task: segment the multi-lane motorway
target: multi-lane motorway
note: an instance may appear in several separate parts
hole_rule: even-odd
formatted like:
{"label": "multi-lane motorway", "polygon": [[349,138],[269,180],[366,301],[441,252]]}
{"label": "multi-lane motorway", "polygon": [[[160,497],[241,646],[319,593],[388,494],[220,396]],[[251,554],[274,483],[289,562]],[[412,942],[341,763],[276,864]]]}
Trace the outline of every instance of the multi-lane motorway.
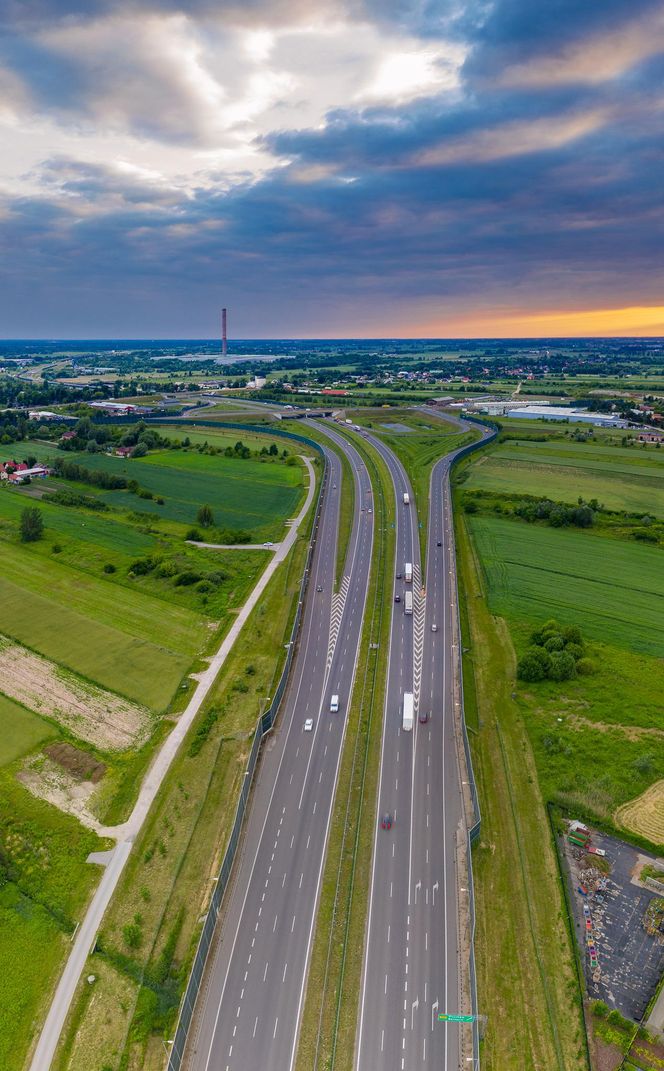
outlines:
{"label": "multi-lane motorway", "polygon": [[[397,513],[397,560],[395,574],[403,573],[405,560],[413,562],[414,616],[403,613],[403,582],[395,578],[395,592],[402,594],[402,603],[393,603],[389,676],[384,717],[378,813],[394,815],[394,824],[389,831],[377,824],[355,1064],[357,1071],[403,1071],[422,1067],[458,1071],[465,1061],[459,1024],[438,1020],[438,1014],[468,1012],[461,986],[470,949],[459,946],[460,921],[458,851],[464,842],[465,828],[462,775],[459,765],[455,722],[457,619],[454,547],[448,476],[453,453],[435,464],[431,477],[425,578],[419,590],[419,525],[413,495],[401,463],[380,441],[364,432],[384,457],[394,485]],[[412,732],[402,731],[403,692],[414,692],[416,717]],[[403,492],[409,493],[410,505],[403,505]]]}
{"label": "multi-lane motorway", "polygon": [[[358,452],[346,446],[355,481],[355,507],[344,577],[339,593],[333,594],[342,468],[336,453],[328,452],[329,466],[311,570],[308,596],[291,681],[281,710],[279,727],[262,760],[248,821],[243,851],[225,907],[220,933],[210,960],[187,1047],[186,1066],[193,1071],[289,1071],[293,1063],[328,832],[349,700],[352,690],[370,570],[373,536],[372,494],[369,477]],[[331,696],[339,695],[339,711],[330,712]],[[314,721],[311,731],[304,730],[308,718]]]}
{"label": "multi-lane motorway", "polygon": [[[438,1021],[438,1014],[463,1011],[460,959],[469,951],[459,947],[459,891],[458,850],[464,830],[463,788],[455,735],[456,587],[448,478],[451,455],[436,464],[431,478],[426,567],[422,576],[418,516],[413,492],[400,461],[378,438],[362,432],[384,459],[393,483],[396,502],[396,557],[392,609],[388,673],[381,752],[379,800],[355,1055],[356,1071],[410,1071],[415,1068],[458,1071],[464,1062],[459,1025]],[[373,529],[371,486],[363,461],[354,447],[327,422],[324,430],[349,456],[356,486],[353,525],[343,582],[337,595],[332,590],[336,556],[341,468],[338,456],[331,452],[299,649],[277,732],[263,759],[249,817],[243,851],[227,901],[218,941],[209,963],[187,1049],[186,1068],[193,1071],[293,1071],[330,818],[358,650],[369,575]],[[403,693],[415,694],[415,720],[412,732],[402,730]],[[413,592],[413,615],[405,614],[405,591]],[[330,698],[339,694],[340,711],[330,712]],[[405,581],[405,563],[413,565],[412,585]],[[380,828],[383,814],[393,818],[391,829]],[[304,731],[305,719],[313,718],[313,730]]]}

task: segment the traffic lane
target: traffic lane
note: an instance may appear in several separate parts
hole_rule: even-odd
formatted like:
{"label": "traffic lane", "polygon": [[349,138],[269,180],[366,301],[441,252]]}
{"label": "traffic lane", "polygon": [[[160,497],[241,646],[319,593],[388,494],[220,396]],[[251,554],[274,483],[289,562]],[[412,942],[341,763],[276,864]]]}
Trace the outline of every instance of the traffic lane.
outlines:
{"label": "traffic lane", "polygon": [[[261,763],[261,778],[264,788],[263,796],[268,795],[267,801],[260,801],[256,792],[254,802],[264,804],[259,811],[252,801],[243,857],[250,858],[247,853],[255,844],[257,853],[261,838],[262,815],[274,790],[293,722],[293,713],[298,706],[303,687],[311,693],[313,678],[310,673],[321,665],[320,653],[324,639],[326,648],[331,596],[329,583],[327,598],[316,597],[307,601],[301,642],[296,658],[297,671],[288,690],[280,721],[282,746],[271,754],[268,749]],[[330,564],[336,556],[336,515],[338,503],[324,498],[312,565],[312,583],[321,578],[321,569],[329,576]],[[226,926],[218,946],[220,950],[228,943],[228,934],[233,932],[233,921],[238,924],[242,909],[240,896],[230,896],[231,903],[227,903]],[[216,995],[211,985],[211,1003],[220,1001],[218,977]],[[199,1037],[205,1034],[205,1025],[210,1017],[203,1013]],[[335,455],[332,470],[341,473],[340,463]],[[335,539],[330,538],[328,521],[331,514]],[[300,743],[295,746],[295,759],[299,759]],[[235,882],[234,888],[243,888]]]}
{"label": "traffic lane", "polygon": [[[402,1068],[410,983],[408,957],[409,924],[409,865],[411,834],[411,807],[413,736],[401,730],[401,701],[404,691],[413,690],[413,619],[396,604],[393,608],[386,703],[382,745],[379,814],[392,813],[395,818],[390,844],[377,832],[375,840],[369,927],[365,959],[359,1045],[357,1068]],[[397,525],[397,546],[416,569],[419,556],[415,510],[403,505],[403,490],[409,486],[402,476],[399,463],[389,451],[378,449],[388,465],[395,493]]]}
{"label": "traffic lane", "polygon": [[[241,1067],[266,1066],[265,1062],[269,1055],[270,1061],[279,1060],[278,1052],[283,1049],[282,1056],[286,1056],[289,1046],[294,1046],[294,1025],[299,1017],[294,1006],[293,989],[287,987],[280,991],[279,998],[272,1001],[273,1011],[276,1007],[273,1030],[260,1033],[255,1017],[253,1025],[242,1017],[244,995],[250,993],[248,1007],[268,998],[264,991],[270,971],[267,961],[262,975],[259,967],[252,985],[250,974],[252,951],[249,951],[247,969],[242,980],[245,984],[240,991],[236,1014],[237,1022],[233,1024],[231,1036],[224,1039],[220,1033],[215,1042],[215,1049],[223,1054],[225,1043],[230,1042],[228,1049],[228,1060],[234,1061],[234,1048]],[[294,908],[289,937],[288,927],[281,928],[277,923],[273,923],[276,941],[281,949],[281,954],[277,950],[275,968],[283,965],[284,973],[289,968],[285,954],[290,956],[296,968],[300,965],[306,940],[308,916],[313,916],[316,896],[314,891],[313,902],[310,894],[311,868],[305,869],[304,862],[296,891],[293,887],[293,882],[288,881],[284,870],[283,886],[284,892],[279,898]],[[307,857],[307,862],[311,862],[311,840],[321,841],[313,821],[319,801],[315,798],[310,809],[312,787],[317,779],[308,775],[317,770],[307,765],[298,807],[301,830],[298,834],[297,843],[304,846],[304,853]],[[252,938],[252,945],[260,936],[262,905],[268,894],[269,872],[262,893],[260,881],[253,883],[261,897],[261,903],[249,903],[247,918],[256,919],[254,926],[256,932]],[[371,525],[363,524],[362,546],[366,549],[365,562],[359,557],[359,564],[366,576],[368,572],[368,558],[371,548]],[[359,643],[359,628],[363,616],[352,603],[361,599],[361,585],[356,585],[356,598],[349,602],[348,611],[356,625],[357,639]],[[336,769],[332,778],[327,770],[327,785],[323,782],[322,791],[329,801],[330,809],[336,775]],[[272,866],[280,866],[278,855],[279,843],[277,831],[273,847],[274,860],[270,858],[269,873]],[[302,812],[309,815],[309,809],[312,816],[310,820],[311,830],[304,842],[304,835],[307,831],[306,817],[302,825]],[[293,851],[296,841],[294,833],[288,845],[282,840],[283,851]],[[230,987],[225,1004],[232,1004],[238,987]],[[296,905],[301,903],[304,897],[304,906],[302,922],[297,919]],[[343,732],[343,721],[342,717],[339,739],[337,743],[332,737],[332,743],[340,754],[340,745]],[[288,785],[299,789],[299,778],[294,781],[292,773]],[[289,810],[286,803],[280,818],[280,827]],[[295,873],[300,864],[292,859],[291,868]],[[311,754],[315,754],[315,735],[312,740]],[[348,677],[352,678],[354,664],[348,668]],[[321,755],[326,756],[329,744],[325,744]],[[326,699],[328,704],[331,689],[328,685]],[[304,950],[305,961],[302,965],[302,976],[306,962],[306,946]],[[325,771],[321,771],[318,783],[322,780]],[[279,1028],[280,1003],[282,1028]],[[332,721],[329,725],[330,731],[335,727]],[[347,680],[348,692],[350,692],[350,680]],[[305,874],[310,876],[305,882]]]}
{"label": "traffic lane", "polygon": [[[326,725],[332,734],[318,750],[319,763],[291,773],[286,793],[290,792],[276,826],[278,808],[272,808],[276,828],[267,830],[266,844],[274,836],[272,851],[265,875],[256,873],[243,917],[255,924],[242,980],[242,956],[235,956],[234,970],[239,975],[228,982],[225,1003],[231,1011],[237,998],[236,1022],[226,1016],[214,1042],[215,1053],[222,1055],[228,1045],[227,1060],[229,1069],[287,1066],[295,1040],[295,1028],[299,1017],[297,982],[303,979],[317,892],[312,864],[318,847],[321,856],[331,809],[336,773],[328,758],[340,755],[344,718],[330,715]],[[361,601],[358,584],[356,600],[351,600],[348,608],[359,642],[359,623],[363,615],[353,603]],[[277,976],[288,972],[290,964],[292,982],[275,993],[269,988]],[[344,683],[349,694],[354,666],[349,664],[347,671],[338,675],[339,687]],[[259,1029],[258,1015],[252,1018],[253,1009],[260,1006],[270,1008],[263,1028]],[[269,920],[263,925],[263,909],[267,899],[274,914],[272,935],[269,931]],[[271,948],[271,954],[253,961],[255,943]],[[317,720],[317,730],[323,722],[323,709],[329,706],[331,687],[328,682],[324,702]],[[276,898],[269,881],[282,869],[283,873],[281,888],[277,880]],[[315,734],[306,734],[310,742],[310,758],[317,754]],[[285,829],[298,828],[289,838],[279,839],[285,821]],[[365,526],[364,546],[371,548],[370,527]],[[279,918],[278,905],[286,905],[283,918]],[[281,792],[279,802],[285,800]]]}

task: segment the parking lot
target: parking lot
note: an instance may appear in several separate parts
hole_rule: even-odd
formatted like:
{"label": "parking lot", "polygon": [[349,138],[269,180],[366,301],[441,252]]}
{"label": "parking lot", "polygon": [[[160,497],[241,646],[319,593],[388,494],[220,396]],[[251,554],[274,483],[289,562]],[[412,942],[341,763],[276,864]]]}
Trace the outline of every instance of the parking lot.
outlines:
{"label": "parking lot", "polygon": [[[614,838],[592,831],[592,845],[605,851],[611,872],[599,880],[586,865],[590,858],[582,849],[574,848],[565,838],[564,857],[573,908],[575,929],[581,950],[588,992],[591,999],[601,999],[627,1017],[639,1023],[664,969],[664,942],[646,932],[642,922],[648,905],[658,894],[638,885],[634,879],[638,874],[643,863],[654,858]],[[595,946],[597,968],[592,967],[589,948]],[[586,897],[578,890],[583,883],[583,875],[588,875]]]}

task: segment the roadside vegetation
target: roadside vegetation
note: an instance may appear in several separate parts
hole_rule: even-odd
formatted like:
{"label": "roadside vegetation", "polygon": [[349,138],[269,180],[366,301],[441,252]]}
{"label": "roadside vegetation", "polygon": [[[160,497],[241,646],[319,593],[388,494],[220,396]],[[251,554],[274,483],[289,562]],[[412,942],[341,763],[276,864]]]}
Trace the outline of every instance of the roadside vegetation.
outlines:
{"label": "roadside vegetation", "polygon": [[[238,449],[239,436],[226,446],[185,445],[186,427],[175,445],[153,431],[140,442],[140,426],[113,428],[114,444],[129,436],[138,452],[130,459],[106,456],[90,421],[82,421],[77,439],[95,443],[92,449],[22,439],[6,447],[4,458],[60,464],[60,475],[16,485],[5,479],[0,485],[0,541],[4,566],[0,586],[0,716],[4,730],[0,754],[0,996],[12,1045],[0,1049],[0,1067],[21,1068],[69,943],[99,874],[86,856],[107,846],[90,827],[122,821],[128,814],[152,755],[192,692],[191,672],[202,668],[269,559],[269,549],[202,550],[185,542],[197,520],[211,542],[246,531],[249,538],[284,534],[284,521],[296,512],[303,490],[303,468],[285,439],[277,447],[269,436]],[[232,696],[254,725],[258,704],[246,700],[258,687],[264,696],[284,648],[279,648],[299,577],[281,568],[273,592],[272,621],[279,640],[263,668],[259,649],[239,672]],[[244,729],[231,727],[238,714],[230,704],[229,722],[219,712],[204,731],[204,739],[231,735],[209,777],[211,808],[234,791],[236,767],[245,746]],[[154,859],[173,861],[170,825],[207,795],[197,781],[187,801],[173,802],[165,830],[155,837]],[[146,501],[161,509],[158,486],[146,487],[154,477],[170,483],[173,515],[149,515],[142,507]],[[147,929],[148,909],[143,906],[144,925],[125,919],[130,941]],[[190,939],[196,916],[177,925]],[[268,648],[273,634],[258,622],[255,635],[264,627]],[[120,937],[117,952],[131,950]],[[127,989],[124,974],[118,991]]]}
{"label": "roadside vegetation", "polygon": [[165,1040],[172,1036],[180,997],[185,986],[204,915],[229,833],[257,718],[266,709],[282,668],[296,606],[307,547],[305,531],[287,560],[278,570],[235,645],[208,700],[197,719],[171,769],[144,826],[108,912],[94,952],[83,975],[95,974],[94,986],[81,982],[54,1067],[59,1071],[100,1071],[104,1068],[139,1067],[152,1071],[163,1068]]}
{"label": "roadside vegetation", "polygon": [[[539,425],[540,442],[503,441],[463,463],[456,476],[455,501],[465,623],[467,702],[477,706],[472,743],[483,813],[481,844],[474,853],[478,910],[477,952],[480,1004],[488,1016],[483,1067],[581,1067],[585,1058],[577,1030],[581,997],[572,969],[572,953],[565,929],[566,910],[554,857],[546,806],[662,850],[661,827],[654,816],[661,798],[664,740],[659,701],[664,682],[661,654],[664,637],[662,531],[657,504],[663,466],[657,449],[592,443],[588,434],[563,439],[564,431]],[[542,987],[533,982],[533,960],[522,951],[525,906],[536,924],[532,932],[542,939],[534,952]],[[548,1034],[552,1049],[545,1055],[546,1029],[531,1035],[526,1023],[556,1023]],[[547,913],[560,930],[556,940],[546,942]],[[576,524],[573,512],[590,509],[590,523]],[[495,929],[496,910],[501,914],[500,936]],[[521,876],[521,895],[514,893]]]}

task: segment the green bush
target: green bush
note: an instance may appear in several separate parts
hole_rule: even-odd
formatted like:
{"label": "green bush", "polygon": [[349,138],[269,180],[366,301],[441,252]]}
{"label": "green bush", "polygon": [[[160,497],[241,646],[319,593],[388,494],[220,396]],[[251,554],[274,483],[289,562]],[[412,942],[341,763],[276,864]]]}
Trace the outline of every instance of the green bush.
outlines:
{"label": "green bush", "polygon": [[103,567],[103,572],[106,574],[112,574],[116,572],[116,567],[114,564],[106,562]]}
{"label": "green bush", "polygon": [[592,675],[597,672],[597,667],[595,662],[589,657],[583,657],[576,662],[576,672],[581,675],[587,676]]}
{"label": "green bush", "polygon": [[563,681],[571,679],[576,676],[576,666],[575,661],[571,654],[565,651],[554,651],[551,656],[551,664],[548,673],[549,679],[557,681]]}
{"label": "green bush", "polygon": [[598,1018],[606,1018],[609,1012],[608,1005],[602,1000],[596,1000],[591,1004],[592,1013]]}

